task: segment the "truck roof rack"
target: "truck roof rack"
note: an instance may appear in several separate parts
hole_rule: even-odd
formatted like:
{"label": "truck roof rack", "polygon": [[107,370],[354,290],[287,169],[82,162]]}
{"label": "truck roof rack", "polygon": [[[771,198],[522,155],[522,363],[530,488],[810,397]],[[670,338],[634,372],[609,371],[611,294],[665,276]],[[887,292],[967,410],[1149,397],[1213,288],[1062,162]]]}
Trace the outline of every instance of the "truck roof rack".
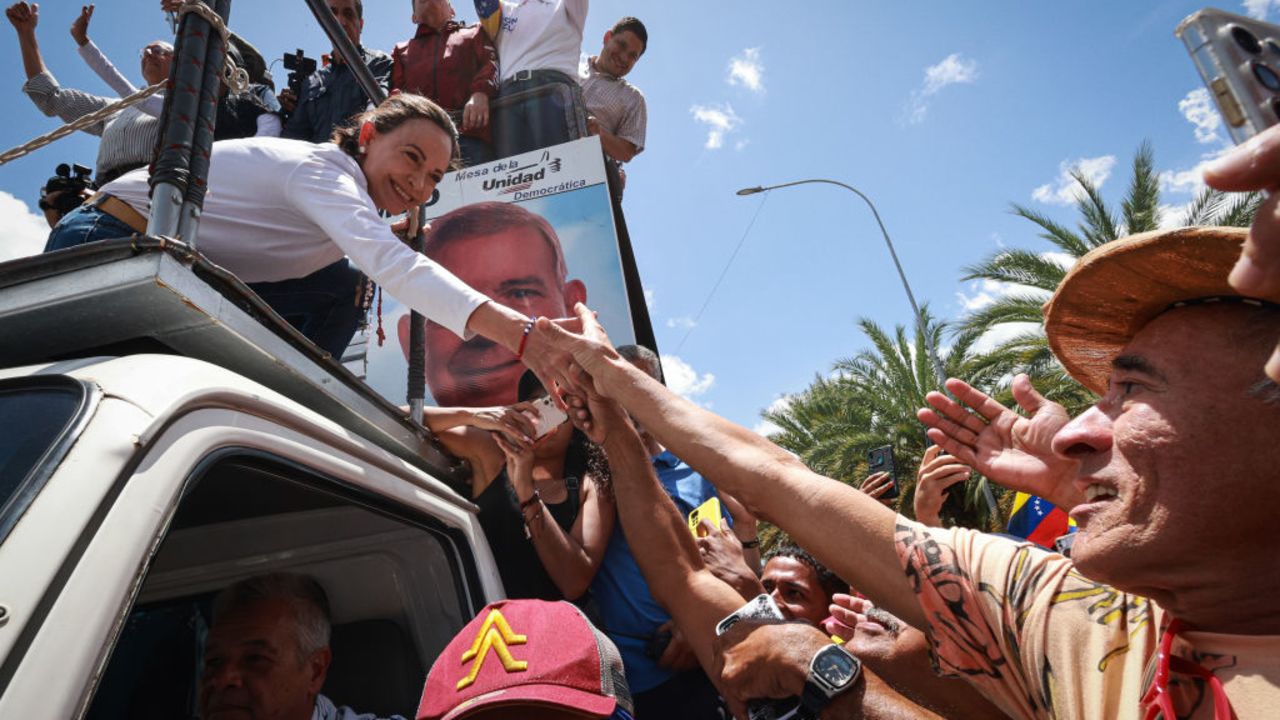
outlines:
{"label": "truck roof rack", "polygon": [[7,337],[0,345],[0,368],[72,358],[152,352],[175,354],[207,361],[247,377],[320,414],[434,476],[456,485],[466,468],[444,453],[426,430],[280,318],[240,280],[179,241],[140,235],[95,243],[0,263],[0,323]]}

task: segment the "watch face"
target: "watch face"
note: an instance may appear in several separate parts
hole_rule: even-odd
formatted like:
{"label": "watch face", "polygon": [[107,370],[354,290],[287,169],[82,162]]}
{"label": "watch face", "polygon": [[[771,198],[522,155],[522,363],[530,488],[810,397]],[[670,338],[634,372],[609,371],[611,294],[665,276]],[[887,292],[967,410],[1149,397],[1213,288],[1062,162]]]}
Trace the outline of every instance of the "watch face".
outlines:
{"label": "watch face", "polygon": [[854,677],[857,667],[857,660],[836,646],[832,646],[831,648],[820,653],[814,660],[813,672],[824,681],[834,687],[839,688],[850,682]]}

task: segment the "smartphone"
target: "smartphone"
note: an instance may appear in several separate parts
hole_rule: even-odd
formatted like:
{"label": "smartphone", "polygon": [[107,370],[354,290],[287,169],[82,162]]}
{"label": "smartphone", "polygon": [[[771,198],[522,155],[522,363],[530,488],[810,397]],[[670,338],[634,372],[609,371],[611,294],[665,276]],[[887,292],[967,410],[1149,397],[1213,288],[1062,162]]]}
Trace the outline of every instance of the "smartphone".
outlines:
{"label": "smartphone", "polygon": [[567,413],[558,407],[550,396],[546,396],[530,403],[538,410],[538,417],[534,420],[535,428],[535,439],[543,437],[569,419]]}
{"label": "smartphone", "polygon": [[879,497],[886,499],[893,499],[899,496],[899,487],[896,472],[896,465],[892,445],[886,445],[871,450],[868,454],[868,475],[880,472],[885,472],[889,474],[891,484],[888,490]]}
{"label": "smartphone", "polygon": [[[748,618],[769,623],[780,623],[786,621],[769,594],[761,594],[717,623],[715,631],[717,636],[722,635],[739,622]],[[765,699],[748,701],[748,720],[787,720],[798,717],[800,702],[798,697],[782,699]]]}
{"label": "smartphone", "polygon": [[1174,34],[1183,41],[1205,85],[1212,96],[1235,143],[1241,143],[1265,129],[1280,122],[1280,26],[1207,7],[1189,16],[1178,25]]}
{"label": "smartphone", "polygon": [[719,528],[722,517],[721,510],[721,506],[718,497],[712,497],[689,513],[688,518],[688,524],[695,537],[700,537],[699,532],[699,528],[700,522],[704,519],[708,520],[712,523],[714,527]]}

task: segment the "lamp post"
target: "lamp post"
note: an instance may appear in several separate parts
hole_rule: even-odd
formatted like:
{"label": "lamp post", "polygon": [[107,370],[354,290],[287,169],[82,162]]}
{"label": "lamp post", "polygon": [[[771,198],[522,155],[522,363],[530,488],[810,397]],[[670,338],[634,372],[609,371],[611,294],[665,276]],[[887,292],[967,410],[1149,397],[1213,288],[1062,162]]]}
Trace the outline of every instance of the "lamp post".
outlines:
{"label": "lamp post", "polygon": [[906,277],[893,244],[876,207],[864,193],[848,184],[828,179],[806,179],[776,185],[745,188],[739,190],[735,193],[740,196],[745,196],[782,188],[805,184],[829,184],[843,188],[855,194],[867,204],[879,226],[886,244],[926,343],[925,351],[928,356],[939,386],[939,390],[944,389],[946,376],[933,344],[933,340],[924,323],[924,319]]}

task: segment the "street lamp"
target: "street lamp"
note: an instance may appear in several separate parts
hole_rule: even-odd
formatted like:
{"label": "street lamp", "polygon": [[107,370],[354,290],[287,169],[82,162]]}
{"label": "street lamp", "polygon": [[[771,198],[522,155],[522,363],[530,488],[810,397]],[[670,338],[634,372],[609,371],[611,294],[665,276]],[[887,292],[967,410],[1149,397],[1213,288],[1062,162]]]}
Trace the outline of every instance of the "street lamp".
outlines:
{"label": "street lamp", "polygon": [[847,184],[829,179],[808,179],[769,186],[760,186],[740,189],[735,193],[740,196],[746,196],[777,189],[806,184],[828,184],[838,186],[852,192],[863,200],[871,210],[878,224],[899,276],[926,343],[925,351],[928,355],[940,389],[944,388],[946,376],[933,344],[932,337],[924,322],[924,318],[915,299],[888,233],[875,206],[867,196],[859,190]]}

